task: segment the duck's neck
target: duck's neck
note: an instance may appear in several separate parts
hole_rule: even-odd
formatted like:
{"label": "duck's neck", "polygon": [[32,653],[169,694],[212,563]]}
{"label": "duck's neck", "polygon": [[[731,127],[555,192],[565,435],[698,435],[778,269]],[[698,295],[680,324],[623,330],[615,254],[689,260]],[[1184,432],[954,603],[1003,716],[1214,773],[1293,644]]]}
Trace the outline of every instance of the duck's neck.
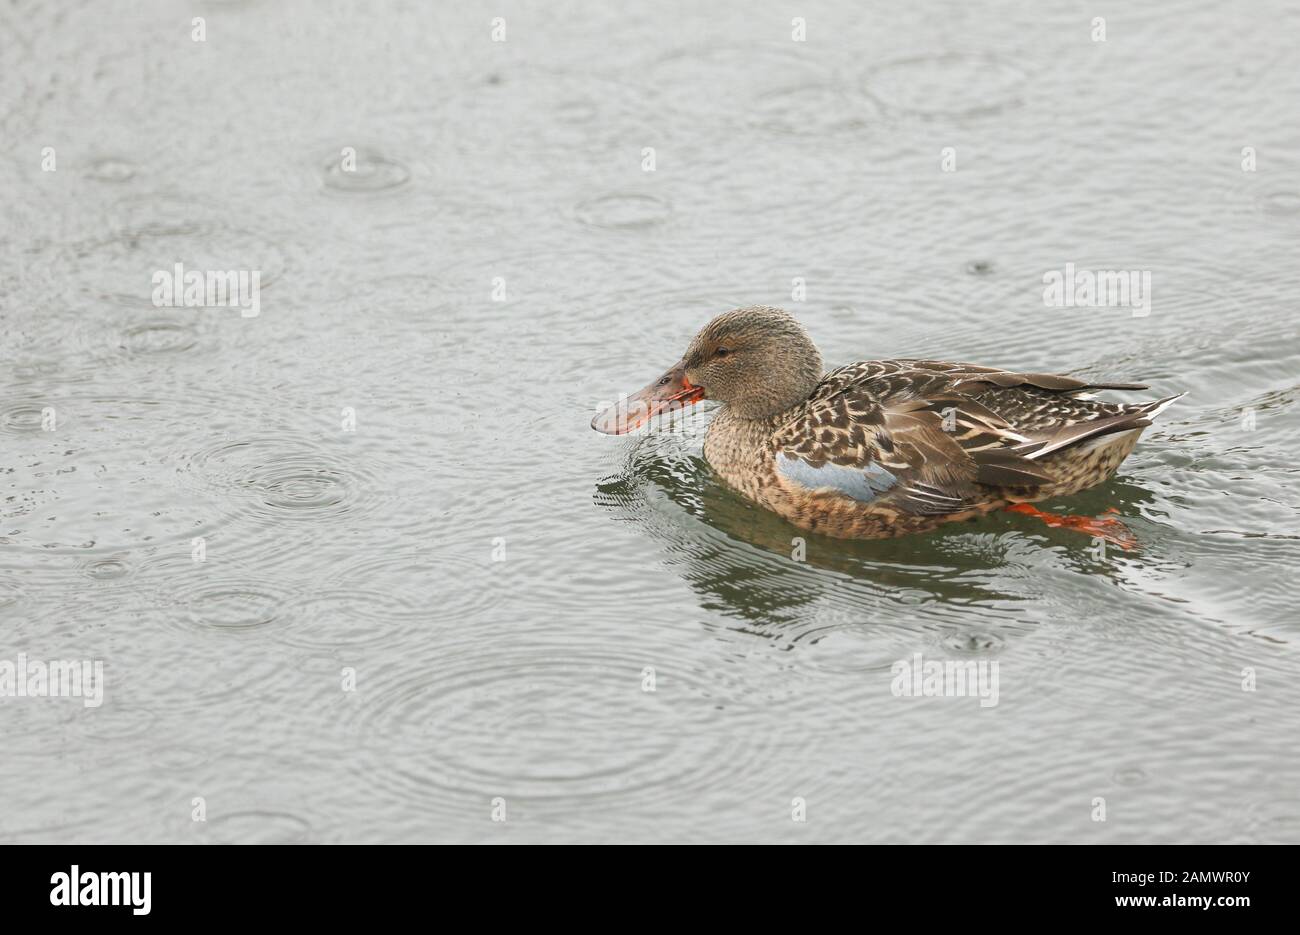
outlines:
{"label": "duck's neck", "polygon": [[710,434],[716,431],[731,433],[739,432],[744,433],[757,433],[765,430],[774,431],[778,424],[781,414],[759,417],[751,417],[741,414],[731,405],[722,405],[716,412],[709,429]]}
{"label": "duck's neck", "polygon": [[705,459],[727,483],[753,498],[761,499],[761,490],[772,469],[771,440],[775,431],[793,417],[795,409],[760,418],[748,418],[738,413],[730,406],[725,405],[716,412],[707,432],[704,445]]}

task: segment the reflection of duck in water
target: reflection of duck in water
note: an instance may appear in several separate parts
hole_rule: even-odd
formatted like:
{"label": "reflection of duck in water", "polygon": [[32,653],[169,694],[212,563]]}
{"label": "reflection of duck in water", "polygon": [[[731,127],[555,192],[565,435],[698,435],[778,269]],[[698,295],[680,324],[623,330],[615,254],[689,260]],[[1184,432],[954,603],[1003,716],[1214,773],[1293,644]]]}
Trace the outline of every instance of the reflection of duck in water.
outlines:
{"label": "reflection of duck in water", "polygon": [[753,306],[719,315],[694,338],[682,360],[645,389],[593,419],[592,427],[608,434],[623,434],[662,414],[709,398],[723,403],[706,436],[704,455],[714,470],[741,494],[803,528],[839,538],[883,538],[922,531],[1003,508],[1038,515],[1052,525],[1070,527],[1128,546],[1135,542],[1118,520],[1043,514],[1028,503],[1074,494],[1107,479],[1132,450],[1144,427],[1177,396],[1136,405],[1098,401],[1087,391],[1099,389],[1143,389],[1143,385],[1097,383],[1056,375],[1012,372],[965,364],[910,359],[856,362],[823,376],[820,353],[800,325],[781,309]]}
{"label": "reflection of duck in water", "polygon": [[[716,478],[696,452],[699,446],[670,433],[645,438],[625,450],[622,466],[596,483],[593,501],[662,546],[661,561],[698,595],[701,608],[744,622],[739,628],[721,621],[721,625],[790,644],[819,635],[828,625],[890,624],[913,631],[949,625],[959,629],[977,621],[1006,637],[1036,627],[1055,601],[1045,596],[1038,574],[1044,558],[1027,543],[1043,538],[1016,535],[1014,514],[996,514],[975,525],[946,526],[934,533],[884,540],[842,540],[807,533],[740,496]],[[1107,578],[1138,591],[1148,588],[1155,564],[1111,561],[1080,536],[1076,542],[1053,550],[1055,567]],[[1127,514],[1155,503],[1150,489],[1118,478],[1075,499],[1096,508],[1105,503],[1119,503]]]}

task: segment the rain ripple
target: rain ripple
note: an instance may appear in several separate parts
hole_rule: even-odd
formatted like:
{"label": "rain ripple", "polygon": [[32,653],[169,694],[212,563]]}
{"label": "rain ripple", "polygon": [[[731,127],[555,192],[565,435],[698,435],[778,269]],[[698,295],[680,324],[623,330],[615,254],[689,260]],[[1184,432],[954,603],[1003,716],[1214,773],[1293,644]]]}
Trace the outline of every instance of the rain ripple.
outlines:
{"label": "rain ripple", "polygon": [[382,553],[346,563],[330,574],[328,586],[316,589],[295,607],[293,625],[285,635],[286,641],[297,646],[319,649],[384,643],[388,644],[425,631],[431,625],[442,623],[470,623],[483,619],[500,601],[504,590],[486,582],[474,586],[465,582],[483,580],[489,555],[477,550],[473,555],[454,545],[434,551],[426,548],[394,550],[386,548]]}
{"label": "rain ripple", "polygon": [[888,110],[920,116],[957,118],[993,115],[1019,105],[1028,74],[1018,66],[997,56],[947,53],[912,57],[896,60],[871,69],[862,78],[863,91]]}
{"label": "rain ripple", "polygon": [[276,433],[268,433],[213,442],[182,461],[180,469],[196,487],[221,495],[224,506],[234,515],[248,517],[270,527],[285,521],[327,521],[353,516],[374,506],[381,488],[377,475],[354,453],[338,451],[305,437]]}
{"label": "rain ripple", "polygon": [[262,630],[276,625],[284,619],[286,608],[297,592],[279,580],[263,577],[234,576],[209,578],[204,576],[197,580],[184,584],[172,591],[170,597],[182,611],[176,619],[188,629],[204,631],[231,632]]}
{"label": "rain ripple", "polygon": [[53,407],[44,400],[30,399],[12,401],[0,405],[0,433],[15,436],[27,436],[38,435],[47,423],[47,416]]}
{"label": "rain ripple", "polygon": [[205,823],[206,837],[213,843],[264,844],[298,844],[315,842],[319,837],[308,820],[288,812],[264,810],[248,810],[216,815]]}
{"label": "rain ripple", "polygon": [[635,193],[619,193],[615,192],[598,196],[582,202],[575,207],[575,215],[580,222],[590,227],[613,230],[635,230],[653,227],[666,222],[673,215],[673,207],[667,199],[654,195]]}
{"label": "rain ripple", "polygon": [[137,174],[137,168],[134,163],[122,158],[110,157],[103,157],[93,161],[87,169],[87,176],[93,180],[115,184],[120,184],[131,180]]}
{"label": "rain ripple", "polygon": [[[723,790],[765,760],[765,732],[744,730],[737,722],[749,714],[727,694],[728,686],[691,670],[662,669],[656,691],[643,691],[645,673],[636,652],[603,653],[584,648],[525,645],[486,641],[439,654],[436,665],[379,673],[353,713],[353,727],[366,749],[353,763],[356,783],[413,806],[445,808],[458,814],[487,808],[495,795],[523,808],[592,809],[596,801],[618,801],[628,807],[671,807],[711,790]],[[725,718],[729,729],[708,728],[709,723]]]}
{"label": "rain ripple", "polygon": [[409,168],[400,162],[374,149],[357,149],[354,154],[333,156],[324,163],[321,173],[324,186],[331,191],[350,194],[380,193],[402,188],[410,182],[412,174]]}

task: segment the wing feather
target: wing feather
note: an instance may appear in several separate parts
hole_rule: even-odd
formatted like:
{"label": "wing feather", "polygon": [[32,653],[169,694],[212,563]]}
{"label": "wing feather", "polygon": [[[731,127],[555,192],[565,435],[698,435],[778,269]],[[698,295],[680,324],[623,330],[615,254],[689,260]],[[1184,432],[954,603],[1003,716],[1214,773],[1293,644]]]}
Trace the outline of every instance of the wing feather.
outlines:
{"label": "wing feather", "polygon": [[[1036,460],[1086,438],[1148,425],[1143,412],[1090,411],[1087,407],[1114,405],[1088,402],[1081,395],[1092,389],[1142,389],[1140,384],[1100,383],[1050,374],[1013,372],[967,364],[919,360],[861,361],[828,374],[798,416],[774,433],[778,470],[787,480],[811,490],[829,490],[864,502],[887,504],[905,512],[928,515],[960,511],[989,496],[989,487],[1034,487],[1055,482],[1055,476]],[[997,396],[999,409],[1008,390],[1018,405],[1068,409],[1057,418],[1035,412],[1039,422],[1049,422],[1050,432],[1035,427],[1022,430],[987,401]]]}

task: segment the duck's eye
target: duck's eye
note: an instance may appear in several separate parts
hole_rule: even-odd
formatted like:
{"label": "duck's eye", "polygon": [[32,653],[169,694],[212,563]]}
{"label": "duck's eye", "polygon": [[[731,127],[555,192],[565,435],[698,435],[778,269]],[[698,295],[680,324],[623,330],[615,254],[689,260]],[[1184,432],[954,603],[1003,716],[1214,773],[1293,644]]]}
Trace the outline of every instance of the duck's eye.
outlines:
{"label": "duck's eye", "polygon": [[728,348],[724,347],[720,347],[715,350],[715,356],[720,358],[727,357],[731,352]]}

